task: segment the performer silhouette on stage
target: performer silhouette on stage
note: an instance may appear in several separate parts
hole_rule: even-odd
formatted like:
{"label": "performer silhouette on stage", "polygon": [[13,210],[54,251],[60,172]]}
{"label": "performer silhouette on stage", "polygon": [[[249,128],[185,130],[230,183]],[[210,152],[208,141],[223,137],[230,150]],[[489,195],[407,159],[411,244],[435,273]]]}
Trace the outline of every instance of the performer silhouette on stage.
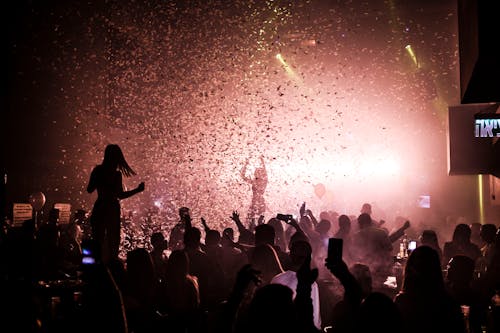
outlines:
{"label": "performer silhouette on stage", "polygon": [[99,258],[105,262],[118,258],[120,239],[120,217],[121,211],[120,204],[120,200],[127,198],[144,191],[145,185],[143,181],[134,189],[128,191],[124,190],[122,182],[122,175],[128,177],[136,174],[134,170],[129,166],[120,147],[115,144],[111,144],[106,147],[103,162],[95,167],[92,171],[87,189],[89,194],[97,190],[98,196],[93,208],[90,220],[92,231],[92,237],[98,246]]}
{"label": "performer silhouette on stage", "polygon": [[251,204],[249,210],[248,217],[252,219],[256,219],[265,213],[266,207],[264,196],[265,190],[268,182],[267,173],[263,156],[260,157],[261,166],[255,169],[253,178],[246,176],[246,171],[250,160],[247,159],[241,173],[243,180],[251,185],[252,191],[252,199]]}

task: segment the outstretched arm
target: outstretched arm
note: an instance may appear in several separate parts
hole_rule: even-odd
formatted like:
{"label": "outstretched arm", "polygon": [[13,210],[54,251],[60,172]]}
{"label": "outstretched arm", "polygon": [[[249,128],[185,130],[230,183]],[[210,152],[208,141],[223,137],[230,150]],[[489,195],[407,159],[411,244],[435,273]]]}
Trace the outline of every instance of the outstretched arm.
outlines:
{"label": "outstretched arm", "polygon": [[118,198],[121,199],[125,199],[130,197],[134,195],[143,191],[144,191],[145,187],[145,183],[143,182],[141,182],[135,189],[128,191],[123,191],[123,190],[118,194]]}
{"label": "outstretched arm", "polygon": [[409,228],[410,226],[410,222],[408,221],[406,221],[403,226],[398,229],[394,232],[389,235],[390,242],[393,243],[398,240],[398,239],[404,235],[405,230]]}

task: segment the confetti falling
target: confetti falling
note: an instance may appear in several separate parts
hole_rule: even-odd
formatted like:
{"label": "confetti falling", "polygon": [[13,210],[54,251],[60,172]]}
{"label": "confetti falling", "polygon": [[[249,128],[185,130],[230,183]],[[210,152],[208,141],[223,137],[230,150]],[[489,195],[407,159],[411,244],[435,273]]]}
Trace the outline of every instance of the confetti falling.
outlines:
{"label": "confetti falling", "polygon": [[[456,14],[452,0],[435,7],[431,1],[399,8],[394,1],[208,1],[110,1],[80,5],[65,4],[52,9],[33,8],[36,29],[29,52],[36,76],[31,89],[44,89],[37,104],[46,126],[36,135],[46,138],[43,159],[44,179],[33,183],[47,190],[48,196],[90,210],[94,198],[85,192],[91,168],[101,162],[106,143],[118,143],[138,176],[124,181],[131,188],[144,179],[147,189],[145,194],[123,201],[122,208],[142,216],[153,215],[155,224],[170,227],[177,221],[177,208],[189,205],[195,218],[203,216],[216,228],[230,225],[229,213],[238,208],[244,217],[251,201],[251,187],[241,179],[240,172],[246,160],[250,159],[249,176],[259,164],[259,156],[264,156],[269,179],[265,197],[268,217],[278,212],[286,213],[305,200],[312,209],[333,209],[343,212],[357,212],[361,202],[375,200],[383,206],[405,210],[420,194],[433,191],[431,184],[446,176],[445,117],[448,105],[459,103]],[[328,194],[320,198],[314,194],[314,184],[324,184]],[[418,63],[406,53],[409,44]],[[24,82],[27,75],[20,71],[17,80]],[[13,48],[13,53],[26,54],[26,50]]]}

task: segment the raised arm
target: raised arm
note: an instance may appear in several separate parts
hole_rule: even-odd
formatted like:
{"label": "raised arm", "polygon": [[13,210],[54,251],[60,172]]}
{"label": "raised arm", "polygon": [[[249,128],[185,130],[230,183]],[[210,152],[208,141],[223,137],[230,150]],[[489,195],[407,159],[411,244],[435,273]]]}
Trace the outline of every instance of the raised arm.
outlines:
{"label": "raised arm", "polygon": [[318,277],[318,268],[310,269],[311,257],[309,256],[304,262],[297,272],[297,278],[298,282],[296,290],[295,305],[299,321],[300,329],[301,332],[319,333],[319,330],[314,326],[313,306],[311,294],[312,290],[312,285]]}
{"label": "raised arm", "polygon": [[410,226],[410,222],[408,221],[406,221],[403,226],[398,229],[389,235],[389,239],[391,243],[393,243],[398,240],[398,239],[404,235],[405,230],[409,228]]}
{"label": "raised arm", "polygon": [[202,216],[201,218],[201,222],[204,228],[205,232],[207,232],[211,230],[209,226],[207,225],[206,221]]}
{"label": "raised arm", "polygon": [[244,240],[248,242],[252,239],[253,239],[253,233],[243,225],[239,217],[239,213],[237,211],[233,211],[232,216],[230,217],[236,224],[240,235],[239,236],[239,240]]}
{"label": "raised arm", "polygon": [[338,262],[329,258],[326,258],[325,265],[328,269],[342,284],[344,288],[344,300],[348,302],[352,307],[357,307],[361,304],[362,298],[362,291],[361,287],[356,279],[349,270],[345,262],[341,261]]}
{"label": "raised arm", "polygon": [[307,209],[306,212],[306,214],[310,219],[312,223],[314,228],[316,228],[318,224],[318,221],[317,220],[310,209]]}

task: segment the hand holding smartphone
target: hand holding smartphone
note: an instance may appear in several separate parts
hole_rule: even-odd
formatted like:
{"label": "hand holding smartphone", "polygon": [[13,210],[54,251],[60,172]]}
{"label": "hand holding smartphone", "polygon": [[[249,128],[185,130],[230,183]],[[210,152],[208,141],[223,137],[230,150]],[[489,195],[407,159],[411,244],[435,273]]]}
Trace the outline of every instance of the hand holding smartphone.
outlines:
{"label": "hand holding smartphone", "polygon": [[343,239],[339,238],[330,238],[329,237],[327,258],[331,261],[336,262],[340,262],[342,261],[343,251]]}

